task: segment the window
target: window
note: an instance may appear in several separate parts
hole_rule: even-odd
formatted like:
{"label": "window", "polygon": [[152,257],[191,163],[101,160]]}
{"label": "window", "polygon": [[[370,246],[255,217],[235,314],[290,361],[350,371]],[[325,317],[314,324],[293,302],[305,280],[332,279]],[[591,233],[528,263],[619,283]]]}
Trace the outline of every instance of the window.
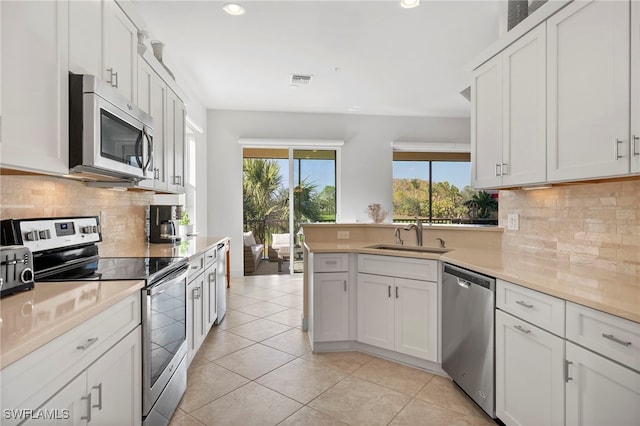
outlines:
{"label": "window", "polygon": [[412,222],[417,217],[427,222],[444,224],[461,223],[497,225],[497,196],[483,192],[477,193],[471,187],[471,168],[470,157],[467,153],[394,152],[393,171],[393,222]]}

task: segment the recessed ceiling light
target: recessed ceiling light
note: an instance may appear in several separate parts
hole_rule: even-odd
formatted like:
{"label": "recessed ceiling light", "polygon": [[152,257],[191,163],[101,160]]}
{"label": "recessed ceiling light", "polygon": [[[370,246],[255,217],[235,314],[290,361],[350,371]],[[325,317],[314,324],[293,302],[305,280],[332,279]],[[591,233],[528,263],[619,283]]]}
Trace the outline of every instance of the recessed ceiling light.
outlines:
{"label": "recessed ceiling light", "polygon": [[227,13],[231,15],[237,16],[242,15],[245,13],[245,8],[242,6],[238,4],[234,3],[227,3],[223,8],[223,10]]}
{"label": "recessed ceiling light", "polygon": [[400,2],[400,6],[403,8],[408,8],[406,9],[418,7],[420,3],[420,0],[401,0]]}

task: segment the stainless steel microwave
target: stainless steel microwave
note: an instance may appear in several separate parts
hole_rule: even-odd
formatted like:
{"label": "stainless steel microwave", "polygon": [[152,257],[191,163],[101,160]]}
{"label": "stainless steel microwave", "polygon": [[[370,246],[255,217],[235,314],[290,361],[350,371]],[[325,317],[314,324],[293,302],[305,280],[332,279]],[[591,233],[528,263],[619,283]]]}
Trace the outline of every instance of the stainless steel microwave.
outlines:
{"label": "stainless steel microwave", "polygon": [[90,181],[125,182],[134,183],[144,179],[153,179],[153,120],[149,115],[130,102],[107,83],[91,75],[69,74],[69,167],[71,175]]}

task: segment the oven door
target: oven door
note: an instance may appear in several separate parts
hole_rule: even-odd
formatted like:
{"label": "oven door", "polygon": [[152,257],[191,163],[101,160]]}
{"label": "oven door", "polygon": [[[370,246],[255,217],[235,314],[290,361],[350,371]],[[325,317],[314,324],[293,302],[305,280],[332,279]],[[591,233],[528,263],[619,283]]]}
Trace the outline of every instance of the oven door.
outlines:
{"label": "oven door", "polygon": [[151,164],[153,155],[153,139],[151,127],[136,117],[137,107],[127,104],[131,110],[129,114],[95,93],[85,93],[83,103],[83,165],[90,166],[131,176],[138,179],[153,179],[153,165]]}
{"label": "oven door", "polygon": [[154,283],[143,290],[142,306],[143,346],[143,415],[147,415],[158,398],[187,352],[186,337],[186,317],[187,301],[186,296],[188,265],[184,265],[174,272]]}

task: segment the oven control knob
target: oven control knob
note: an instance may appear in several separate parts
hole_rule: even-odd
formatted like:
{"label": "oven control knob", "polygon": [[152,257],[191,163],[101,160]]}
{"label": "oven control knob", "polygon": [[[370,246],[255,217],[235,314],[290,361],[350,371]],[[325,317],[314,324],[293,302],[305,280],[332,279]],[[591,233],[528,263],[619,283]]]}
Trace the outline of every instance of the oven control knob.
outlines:
{"label": "oven control knob", "polygon": [[85,234],[89,234],[92,233],[92,226],[85,226],[81,228],[81,233]]}
{"label": "oven control knob", "polygon": [[39,232],[37,231],[30,231],[25,234],[25,239],[28,241],[35,241],[39,240]]}
{"label": "oven control knob", "polygon": [[51,235],[50,230],[46,229],[48,230],[43,230],[39,231],[39,238],[42,239],[51,239]]}

